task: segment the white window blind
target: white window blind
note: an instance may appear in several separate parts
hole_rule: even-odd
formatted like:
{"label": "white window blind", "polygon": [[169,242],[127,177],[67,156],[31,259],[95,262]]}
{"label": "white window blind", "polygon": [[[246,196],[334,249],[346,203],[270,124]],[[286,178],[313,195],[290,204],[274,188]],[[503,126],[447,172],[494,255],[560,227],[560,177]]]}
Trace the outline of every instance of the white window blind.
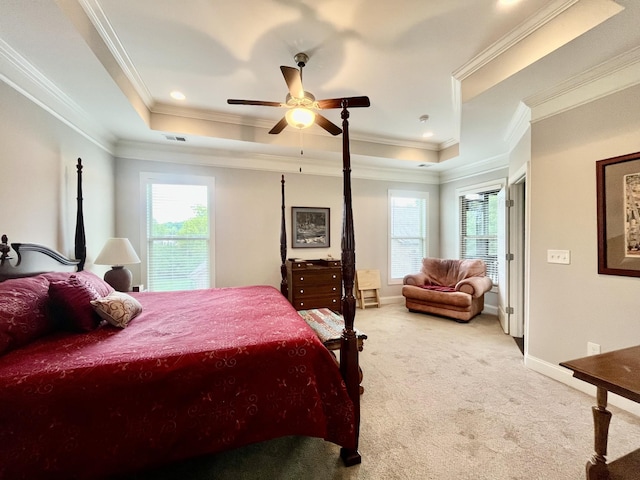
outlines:
{"label": "white window blind", "polygon": [[422,259],[427,256],[427,220],[428,192],[411,192],[389,191],[389,281],[396,284],[407,274],[419,272],[422,264]]}
{"label": "white window blind", "polygon": [[486,263],[488,276],[492,279],[493,283],[497,285],[498,277],[498,260],[497,256],[498,246],[498,197],[499,189],[465,194],[460,196],[461,226],[461,259],[482,259]]}
{"label": "white window blind", "polygon": [[210,287],[210,233],[209,190],[207,185],[160,183],[150,181],[147,185],[147,282],[149,291],[165,291],[188,290]]}

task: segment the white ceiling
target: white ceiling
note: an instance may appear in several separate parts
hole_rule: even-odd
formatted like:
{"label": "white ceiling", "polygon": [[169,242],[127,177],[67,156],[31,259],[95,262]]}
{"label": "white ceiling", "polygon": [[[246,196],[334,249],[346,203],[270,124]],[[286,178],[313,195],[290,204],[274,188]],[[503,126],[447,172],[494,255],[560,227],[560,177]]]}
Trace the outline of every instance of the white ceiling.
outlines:
{"label": "white ceiling", "polygon": [[[135,145],[159,144],[212,151],[222,155],[299,158],[302,144],[307,161],[339,156],[342,142],[315,125],[301,133],[288,126],[279,136],[266,133],[285,114],[282,108],[227,105],[228,98],[284,102],[287,90],[279,65],[296,66],[293,57],[298,52],[308,53],[310,60],[304,71],[303,86],[318,99],[368,95],[372,107],[350,110],[351,152],[355,158],[373,165],[411,170],[439,172],[494,160],[504,163],[518,125],[529,120],[521,102],[543,104],[595,81],[615,58],[612,68],[638,63],[640,3],[636,0],[523,0],[507,7],[496,0],[101,0],[0,0],[0,78],[42,105],[116,155]],[[340,110],[325,110],[322,114],[340,126]],[[185,93],[186,100],[179,102],[169,96],[174,89]],[[185,143],[167,140],[166,134],[185,138]],[[429,115],[429,121],[419,122],[421,115]],[[434,135],[423,139],[426,130]]]}

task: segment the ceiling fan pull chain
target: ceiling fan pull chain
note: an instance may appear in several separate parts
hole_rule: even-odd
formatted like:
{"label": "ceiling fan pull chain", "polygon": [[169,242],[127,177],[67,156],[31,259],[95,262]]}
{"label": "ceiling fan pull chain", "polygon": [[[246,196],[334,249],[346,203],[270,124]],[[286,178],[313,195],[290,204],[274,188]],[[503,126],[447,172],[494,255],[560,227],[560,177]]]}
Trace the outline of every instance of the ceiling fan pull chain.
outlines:
{"label": "ceiling fan pull chain", "polygon": [[304,154],[303,149],[303,136],[302,129],[300,129],[299,132],[300,151],[301,156]]}

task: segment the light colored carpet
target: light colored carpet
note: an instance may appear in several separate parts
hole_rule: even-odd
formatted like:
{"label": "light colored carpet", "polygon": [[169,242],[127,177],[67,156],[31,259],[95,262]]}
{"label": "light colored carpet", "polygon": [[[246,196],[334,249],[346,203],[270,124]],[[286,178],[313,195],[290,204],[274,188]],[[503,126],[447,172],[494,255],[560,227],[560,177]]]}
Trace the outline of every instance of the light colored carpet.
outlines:
{"label": "light colored carpet", "polygon": [[[442,318],[407,312],[402,304],[356,311],[356,326],[369,335],[359,359],[364,371],[360,447],[363,464],[348,468],[342,465],[337,446],[319,439],[291,437],[267,442],[220,454],[181,463],[129,478],[139,480],[198,479],[270,479],[351,480],[356,479],[521,480],[584,480],[584,466],[593,449],[591,408],[593,398],[524,367],[521,353],[511,337],[503,334],[495,317],[481,314],[466,325]],[[610,430],[608,458],[614,459],[640,447],[640,418],[610,406],[613,416]]]}

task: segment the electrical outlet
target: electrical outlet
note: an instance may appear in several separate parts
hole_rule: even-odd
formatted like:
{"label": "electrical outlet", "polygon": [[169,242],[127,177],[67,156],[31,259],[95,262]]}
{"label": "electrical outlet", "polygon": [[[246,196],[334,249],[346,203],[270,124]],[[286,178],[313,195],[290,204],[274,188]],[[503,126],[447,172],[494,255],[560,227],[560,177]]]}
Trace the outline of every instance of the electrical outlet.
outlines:
{"label": "electrical outlet", "polygon": [[592,342],[588,342],[587,345],[587,351],[588,355],[596,355],[601,353],[601,349],[600,345]]}
{"label": "electrical outlet", "polygon": [[547,263],[566,264],[570,264],[570,250],[547,250]]}

